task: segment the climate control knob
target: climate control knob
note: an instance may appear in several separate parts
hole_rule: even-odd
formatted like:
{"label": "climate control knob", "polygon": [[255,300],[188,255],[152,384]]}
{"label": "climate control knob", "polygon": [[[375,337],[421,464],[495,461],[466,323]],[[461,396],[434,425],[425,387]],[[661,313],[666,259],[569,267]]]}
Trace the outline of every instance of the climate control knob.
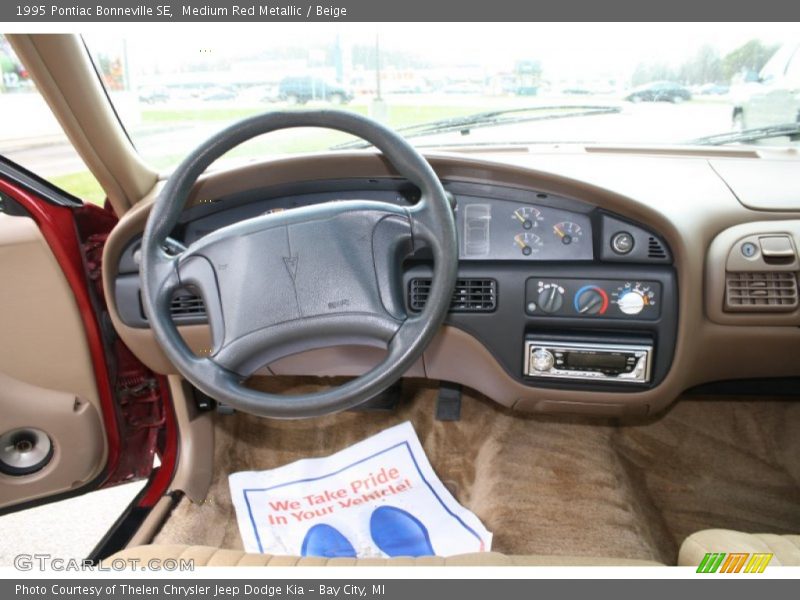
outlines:
{"label": "climate control knob", "polygon": [[552,370],[555,360],[553,354],[549,351],[542,348],[537,348],[531,355],[531,367],[535,370],[540,372]]}
{"label": "climate control knob", "polygon": [[626,292],[619,297],[618,304],[619,308],[624,314],[633,315],[639,314],[644,309],[645,303],[645,298],[641,293],[635,290],[631,290]]}
{"label": "climate control knob", "polygon": [[607,293],[602,288],[595,286],[585,286],[579,289],[574,298],[574,307],[576,312],[585,315],[601,315],[605,313],[608,307],[609,301]]}
{"label": "climate control knob", "polygon": [[549,313],[554,313],[559,311],[563,304],[564,296],[564,289],[552,284],[540,290],[537,298],[538,304],[542,311]]}

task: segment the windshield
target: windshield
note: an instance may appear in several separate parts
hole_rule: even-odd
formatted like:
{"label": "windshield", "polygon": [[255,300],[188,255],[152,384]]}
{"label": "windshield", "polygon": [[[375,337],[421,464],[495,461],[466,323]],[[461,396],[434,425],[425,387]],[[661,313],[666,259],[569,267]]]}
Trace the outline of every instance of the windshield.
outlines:
{"label": "windshield", "polygon": [[[85,35],[87,46],[120,117],[139,152],[155,167],[169,169],[206,137],[238,119],[268,110],[334,107],[374,117],[404,132],[417,146],[518,145],[580,143],[655,145],[689,144],[708,138],[726,143],[796,144],[797,135],[774,135],[774,125],[796,124],[800,116],[800,97],[796,83],[785,74],[798,71],[797,32],[787,24],[427,24],[387,25],[321,23],[238,29],[236,35],[225,33],[224,28],[171,30],[168,37],[138,30],[127,36]],[[350,146],[351,138],[328,130],[281,131],[252,141],[233,151],[226,159],[245,159]],[[744,139],[709,137],[757,127],[773,133],[748,136]]]}

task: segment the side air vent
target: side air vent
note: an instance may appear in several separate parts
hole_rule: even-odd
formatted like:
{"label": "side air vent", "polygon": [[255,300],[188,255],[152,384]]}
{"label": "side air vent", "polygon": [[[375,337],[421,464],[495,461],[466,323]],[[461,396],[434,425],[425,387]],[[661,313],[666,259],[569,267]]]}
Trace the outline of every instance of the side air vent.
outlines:
{"label": "side air vent", "polygon": [[[493,279],[458,279],[456,284],[450,308],[450,312],[491,312],[495,310],[497,305],[497,282]],[[432,279],[428,278],[414,278],[409,283],[409,306],[412,311],[421,311],[426,304],[430,291]]]}
{"label": "side air vent", "polygon": [[791,272],[729,272],[726,276],[725,310],[731,312],[790,312],[798,307],[798,288],[795,274]]}
{"label": "side air vent", "polygon": [[201,297],[186,290],[182,289],[176,292],[171,301],[170,308],[171,315],[174,317],[191,316],[204,316],[206,313],[204,304]]}
{"label": "side air vent", "polygon": [[648,259],[662,260],[667,258],[667,253],[665,248],[661,241],[656,238],[652,236],[649,236],[648,243]]}

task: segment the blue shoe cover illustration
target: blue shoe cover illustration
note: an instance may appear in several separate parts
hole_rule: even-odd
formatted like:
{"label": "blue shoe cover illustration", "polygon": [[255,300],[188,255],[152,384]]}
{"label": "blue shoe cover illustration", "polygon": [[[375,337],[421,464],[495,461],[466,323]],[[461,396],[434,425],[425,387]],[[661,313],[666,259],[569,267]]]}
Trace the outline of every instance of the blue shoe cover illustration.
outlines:
{"label": "blue shoe cover illustration", "polygon": [[335,528],[326,524],[318,524],[311,527],[306,534],[302,544],[301,553],[302,556],[314,556],[330,558],[339,557],[356,557],[356,552],[352,545],[344,535]]}
{"label": "blue shoe cover illustration", "polygon": [[385,506],[375,509],[370,518],[370,531],[372,539],[381,551],[391,557],[404,556],[408,557],[427,556],[436,554],[431,544],[427,529],[418,519],[408,512],[398,508],[389,506]]}

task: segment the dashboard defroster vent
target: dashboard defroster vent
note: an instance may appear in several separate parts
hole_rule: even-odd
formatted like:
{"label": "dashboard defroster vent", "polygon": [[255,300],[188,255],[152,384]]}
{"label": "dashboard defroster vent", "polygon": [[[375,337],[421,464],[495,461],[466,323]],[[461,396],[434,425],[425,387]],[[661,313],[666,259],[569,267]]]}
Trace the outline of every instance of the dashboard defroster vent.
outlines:
{"label": "dashboard defroster vent", "polygon": [[[495,310],[497,305],[497,283],[495,279],[457,279],[449,312],[491,312]],[[424,308],[430,293],[432,280],[428,278],[414,278],[409,281],[409,306],[412,311],[419,312]]]}
{"label": "dashboard defroster vent", "polygon": [[727,272],[726,280],[725,310],[731,312],[790,312],[798,307],[798,288],[795,274],[790,272],[769,271],[771,272]]}
{"label": "dashboard defroster vent", "polygon": [[667,253],[665,248],[661,241],[656,238],[652,236],[649,236],[648,243],[648,258],[653,259],[662,260],[667,258]]}

